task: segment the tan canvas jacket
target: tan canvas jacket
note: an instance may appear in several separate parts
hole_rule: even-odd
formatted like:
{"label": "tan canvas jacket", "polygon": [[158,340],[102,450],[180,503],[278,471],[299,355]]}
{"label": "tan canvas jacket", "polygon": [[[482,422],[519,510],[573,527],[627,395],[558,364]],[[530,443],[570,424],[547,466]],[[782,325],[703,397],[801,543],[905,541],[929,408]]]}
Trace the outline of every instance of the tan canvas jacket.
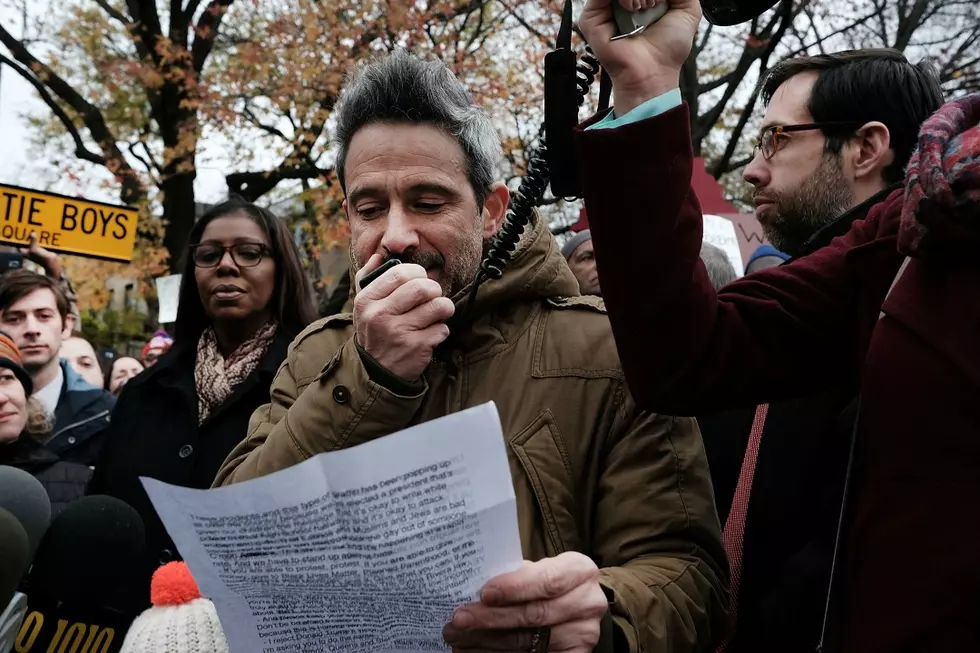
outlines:
{"label": "tan canvas jacket", "polygon": [[[516,496],[523,553],[531,561],[573,550],[589,555],[601,569],[601,582],[608,596],[617,650],[653,652],[709,651],[725,629],[728,573],[704,450],[695,420],[638,412],[627,391],[604,306],[599,298],[578,296],[578,286],[549,231],[540,226],[526,236],[501,280],[484,283],[471,310],[424,373],[424,387],[410,397],[396,394],[372,379],[355,342],[351,315],[339,315],[316,322],[296,339],[271,388],[271,402],[253,414],[247,438],[230,454],[216,480],[218,486],[257,477],[294,465],[316,454],[351,447],[416,424],[492,400],[500,413]],[[457,311],[465,310],[465,291],[457,303]]]}

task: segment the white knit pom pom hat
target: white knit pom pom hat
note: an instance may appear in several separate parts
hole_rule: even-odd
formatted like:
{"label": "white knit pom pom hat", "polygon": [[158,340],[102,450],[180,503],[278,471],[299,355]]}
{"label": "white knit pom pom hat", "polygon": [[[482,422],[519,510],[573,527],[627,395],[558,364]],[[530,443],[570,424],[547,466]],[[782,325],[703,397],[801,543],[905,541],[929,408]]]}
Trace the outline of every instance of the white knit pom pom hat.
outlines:
{"label": "white knit pom pom hat", "polygon": [[151,584],[151,607],[144,611],[132,624],[123,643],[120,653],[228,653],[229,648],[213,603],[202,596],[196,583],[184,562],[171,562],[161,567],[154,573]]}

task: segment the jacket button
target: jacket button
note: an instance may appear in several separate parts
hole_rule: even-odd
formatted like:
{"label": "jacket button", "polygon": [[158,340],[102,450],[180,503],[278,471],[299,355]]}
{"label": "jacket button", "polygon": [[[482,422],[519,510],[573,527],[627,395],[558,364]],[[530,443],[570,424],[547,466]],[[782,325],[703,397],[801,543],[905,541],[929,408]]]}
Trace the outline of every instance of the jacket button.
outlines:
{"label": "jacket button", "polygon": [[179,450],[178,454],[180,458],[185,459],[189,457],[193,454],[193,447],[188,444],[184,444]]}
{"label": "jacket button", "polygon": [[452,354],[452,362],[454,366],[458,369],[462,366],[463,359],[462,352],[457,351]]}
{"label": "jacket button", "polygon": [[349,391],[346,387],[342,385],[337,385],[333,390],[332,395],[334,400],[339,404],[345,404],[349,401],[350,395]]}
{"label": "jacket button", "polygon": [[67,442],[70,444],[74,444],[76,443],[76,439],[74,436],[70,436],[67,438]]}

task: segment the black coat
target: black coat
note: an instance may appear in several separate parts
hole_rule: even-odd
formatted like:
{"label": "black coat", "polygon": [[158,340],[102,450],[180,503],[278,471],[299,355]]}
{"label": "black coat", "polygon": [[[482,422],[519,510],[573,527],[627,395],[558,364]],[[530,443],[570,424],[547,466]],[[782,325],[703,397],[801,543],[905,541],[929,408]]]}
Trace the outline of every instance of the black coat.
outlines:
{"label": "black coat", "polygon": [[[813,653],[822,619],[841,499],[851,425],[853,392],[842,389],[819,395],[779,402],[769,406],[746,517],[736,634],[726,650],[732,653],[775,651],[779,653]],[[728,518],[755,410],[736,409],[719,414],[698,418],[714,484],[719,515],[723,523]]]}
{"label": "black coat", "polygon": [[146,581],[148,587],[150,575],[163,562],[180,558],[174,545],[158,517],[139,480],[140,476],[151,477],[173,485],[203,489],[209,488],[226,456],[246,436],[249,419],[257,408],[269,402],[269,389],[279,366],[285,358],[292,336],[279,332],[258,367],[234,390],[232,395],[202,425],[198,426],[198,399],[194,378],[194,351],[171,350],[154,366],[125,385],[112,416],[111,426],[87,493],[116,496],[139,511],[145,525],[147,541]]}
{"label": "black coat", "polygon": [[22,435],[16,442],[0,445],[0,464],[15,467],[32,474],[47,491],[51,504],[53,518],[69,503],[85,495],[86,486],[92,474],[90,467],[76,463],[63,461],[54,453],[28,435]]}

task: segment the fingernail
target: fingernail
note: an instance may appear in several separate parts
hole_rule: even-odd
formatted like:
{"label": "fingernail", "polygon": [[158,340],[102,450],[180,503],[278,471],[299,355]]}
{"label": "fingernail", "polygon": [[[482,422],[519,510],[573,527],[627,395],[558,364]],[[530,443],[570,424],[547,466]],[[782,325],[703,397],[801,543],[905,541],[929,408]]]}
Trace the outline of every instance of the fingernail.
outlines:
{"label": "fingernail", "polygon": [[489,587],[481,590],[481,602],[490,605],[497,603],[501,600],[501,592],[495,588]]}
{"label": "fingernail", "polygon": [[452,625],[456,627],[466,629],[470,627],[474,624],[475,620],[474,616],[468,611],[464,609],[456,611],[453,617]]}
{"label": "fingernail", "polygon": [[461,634],[451,625],[447,625],[443,630],[443,637],[446,642],[451,643],[458,640]]}

